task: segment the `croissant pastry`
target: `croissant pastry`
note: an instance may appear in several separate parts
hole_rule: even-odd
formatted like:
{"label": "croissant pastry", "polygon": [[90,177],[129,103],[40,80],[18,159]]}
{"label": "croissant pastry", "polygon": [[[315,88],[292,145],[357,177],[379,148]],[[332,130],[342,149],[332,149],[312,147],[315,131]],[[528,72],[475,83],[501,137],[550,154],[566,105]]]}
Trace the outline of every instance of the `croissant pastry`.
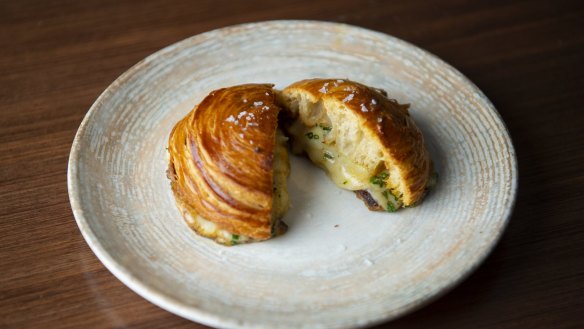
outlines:
{"label": "croissant pastry", "polygon": [[422,199],[427,190],[434,182],[432,164],[421,133],[409,115],[408,107],[388,97],[385,91],[347,80],[335,79],[312,79],[297,82],[277,93],[271,84],[249,84],[220,89],[212,92],[173,128],[169,140],[170,160],[168,174],[178,206],[190,227],[199,234],[226,245],[265,240],[285,232],[288,226],[280,220],[289,208],[286,179],[291,171],[285,145],[286,139],[278,127],[278,117],[292,141],[292,151],[297,154],[306,153],[315,164],[324,169],[336,185],[355,192],[371,211],[395,211],[403,206],[413,206]]}
{"label": "croissant pastry", "polygon": [[403,105],[388,97],[385,91],[347,80],[333,79],[313,79],[296,82],[284,89],[279,96],[279,100],[283,105],[289,118],[286,129],[292,140],[292,149],[295,154],[305,152],[314,163],[324,169],[338,187],[354,191],[370,210],[394,211],[403,206],[412,206],[422,199],[431,181],[432,164],[421,133],[408,113],[408,105]]}
{"label": "croissant pastry", "polygon": [[286,139],[278,129],[278,114],[281,109],[275,102],[275,93],[271,84],[247,84],[217,90],[212,92],[184,118],[176,124],[170,135],[168,149],[170,156],[168,175],[177,204],[190,227],[199,234],[226,245],[265,240],[285,232],[288,226],[280,220],[289,207],[286,182],[290,169],[287,151],[284,145]]}

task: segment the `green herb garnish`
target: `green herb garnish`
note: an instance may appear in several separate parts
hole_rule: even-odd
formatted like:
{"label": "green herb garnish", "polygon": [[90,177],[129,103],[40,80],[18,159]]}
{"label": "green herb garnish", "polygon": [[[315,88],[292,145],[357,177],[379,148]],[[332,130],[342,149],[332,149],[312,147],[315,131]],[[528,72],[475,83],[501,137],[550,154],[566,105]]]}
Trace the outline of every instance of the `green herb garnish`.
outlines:
{"label": "green herb garnish", "polygon": [[319,124],[319,128],[320,126],[324,131],[329,132],[332,130],[332,127],[330,127]]}
{"label": "green herb garnish", "polygon": [[387,205],[387,212],[395,212],[396,210],[395,206],[390,202],[388,202]]}
{"label": "green herb garnish", "polygon": [[312,139],[314,138],[314,134],[311,132],[309,132],[305,134],[308,139]]}
{"label": "green herb garnish", "polygon": [[377,177],[375,176],[373,176],[370,181],[372,184],[377,185],[381,187],[383,187],[383,183],[385,183]]}
{"label": "green herb garnish", "polygon": [[346,179],[343,183],[343,185],[346,185],[348,182]]}
{"label": "green herb garnish", "polygon": [[319,135],[313,133],[313,132],[309,132],[305,134],[308,139],[319,139]]}
{"label": "green herb garnish", "polygon": [[401,194],[398,196],[397,197],[394,193],[394,191],[387,189],[382,192],[382,194],[385,198],[389,200],[390,198],[390,197],[394,199],[396,201],[400,200],[403,195],[404,194]]}
{"label": "green herb garnish", "polygon": [[333,160],[334,158],[334,156],[327,152],[323,152],[325,153],[323,155],[325,159]]}
{"label": "green herb garnish", "polygon": [[237,235],[233,234],[231,240],[232,245],[235,245],[239,243],[238,241],[239,239],[239,235]]}
{"label": "green herb garnish", "polygon": [[385,185],[385,181],[389,176],[390,175],[386,172],[382,172],[378,174],[378,175],[371,177],[370,182],[375,185],[377,185],[381,187],[384,187]]}

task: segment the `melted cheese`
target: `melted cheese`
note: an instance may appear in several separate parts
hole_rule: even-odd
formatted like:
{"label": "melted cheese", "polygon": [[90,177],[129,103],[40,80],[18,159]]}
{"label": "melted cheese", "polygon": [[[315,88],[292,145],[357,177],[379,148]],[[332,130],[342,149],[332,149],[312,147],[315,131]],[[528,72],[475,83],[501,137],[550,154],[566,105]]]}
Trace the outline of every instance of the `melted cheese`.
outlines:
{"label": "melted cheese", "polygon": [[197,214],[188,211],[184,211],[184,218],[186,218],[189,225],[191,227],[200,234],[207,237],[214,239],[218,242],[222,244],[228,245],[232,245],[240,243],[250,242],[252,239],[246,236],[240,235],[234,235],[226,230],[220,229],[218,225],[208,220]]}
{"label": "melted cheese", "polygon": [[366,189],[369,185],[368,181],[371,176],[367,169],[352,162],[350,158],[338,152],[337,148],[334,142],[328,138],[328,130],[323,129],[328,127],[324,125],[319,125],[312,127],[306,127],[298,121],[290,127],[290,133],[294,136],[293,151],[296,153],[306,152],[311,160],[320,167],[324,169],[336,185],[342,188],[350,190],[359,190]]}
{"label": "melted cheese", "polygon": [[343,154],[337,149],[335,141],[331,132],[333,128],[329,123],[319,124],[312,127],[305,126],[299,119],[290,126],[289,131],[294,138],[292,146],[293,152],[299,154],[299,153],[306,152],[311,161],[321,167],[338,187],[352,191],[363,190],[367,191],[380,206],[389,211],[397,209],[401,207],[401,203],[389,191],[384,184],[380,186],[372,183],[372,178],[377,174],[354,162],[349,155]]}

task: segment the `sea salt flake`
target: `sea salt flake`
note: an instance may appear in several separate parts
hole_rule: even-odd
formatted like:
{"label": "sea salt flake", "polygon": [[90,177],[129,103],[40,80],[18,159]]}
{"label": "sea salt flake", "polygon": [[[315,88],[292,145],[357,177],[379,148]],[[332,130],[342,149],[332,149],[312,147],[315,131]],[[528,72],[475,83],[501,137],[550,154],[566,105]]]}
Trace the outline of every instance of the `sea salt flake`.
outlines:
{"label": "sea salt flake", "polygon": [[350,94],[346,96],[346,97],[341,101],[345,103],[352,100],[354,98],[354,94]]}
{"label": "sea salt flake", "polygon": [[243,140],[244,136],[243,133],[240,133],[239,135]]}
{"label": "sea salt flake", "polygon": [[250,139],[250,144],[253,145],[253,141],[251,140]]}
{"label": "sea salt flake", "polygon": [[361,106],[361,111],[363,112],[367,112],[369,111],[366,106],[362,103],[360,106]]}
{"label": "sea salt flake", "polygon": [[243,111],[239,113],[237,118],[240,119],[247,114],[247,111]]}
{"label": "sea salt flake", "polygon": [[247,99],[244,98],[243,101],[245,103],[247,103]]}
{"label": "sea salt flake", "polygon": [[327,87],[329,85],[328,81],[326,84],[325,82],[321,89],[317,90],[321,93],[326,94],[328,92]]}
{"label": "sea salt flake", "polygon": [[269,93],[267,92],[264,94],[267,96],[269,96]]}
{"label": "sea salt flake", "polygon": [[339,79],[335,81],[339,83],[344,83],[344,80],[340,79]]}
{"label": "sea salt flake", "polygon": [[381,123],[383,119],[381,118],[383,117],[379,117],[377,120],[377,122]]}
{"label": "sea salt flake", "polygon": [[234,115],[231,115],[224,120],[227,122],[234,122],[236,121],[234,117],[232,116]]}
{"label": "sea salt flake", "polygon": [[257,101],[259,102],[254,102],[253,105],[257,107],[263,105],[263,102],[261,101]]}
{"label": "sea salt flake", "polygon": [[378,102],[374,99],[372,99],[371,102],[371,104],[376,105],[377,103]]}

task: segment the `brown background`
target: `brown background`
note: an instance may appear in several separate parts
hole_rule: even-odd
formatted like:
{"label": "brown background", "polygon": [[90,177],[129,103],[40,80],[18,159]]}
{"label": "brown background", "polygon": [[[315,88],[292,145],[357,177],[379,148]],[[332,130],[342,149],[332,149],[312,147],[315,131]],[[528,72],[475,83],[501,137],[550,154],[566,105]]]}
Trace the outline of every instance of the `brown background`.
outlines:
{"label": "brown background", "polygon": [[137,296],[108,272],[90,250],[79,233],[70,209],[66,184],[67,157],[77,128],[92,102],[117,76],[146,56],[174,42],[202,32],[232,24],[273,19],[312,19],[344,22],[377,30],[405,39],[438,55],[472,79],[495,104],[510,130],[519,159],[519,192],[515,212],[499,245],[481,267],[457,288],[427,307],[381,327],[404,328],[584,328],[584,136],[582,132],[584,121],[584,7],[581,1],[497,1],[471,2],[454,0],[430,1],[238,1],[2,1],[0,8],[0,328],[204,328],[162,310]]}

